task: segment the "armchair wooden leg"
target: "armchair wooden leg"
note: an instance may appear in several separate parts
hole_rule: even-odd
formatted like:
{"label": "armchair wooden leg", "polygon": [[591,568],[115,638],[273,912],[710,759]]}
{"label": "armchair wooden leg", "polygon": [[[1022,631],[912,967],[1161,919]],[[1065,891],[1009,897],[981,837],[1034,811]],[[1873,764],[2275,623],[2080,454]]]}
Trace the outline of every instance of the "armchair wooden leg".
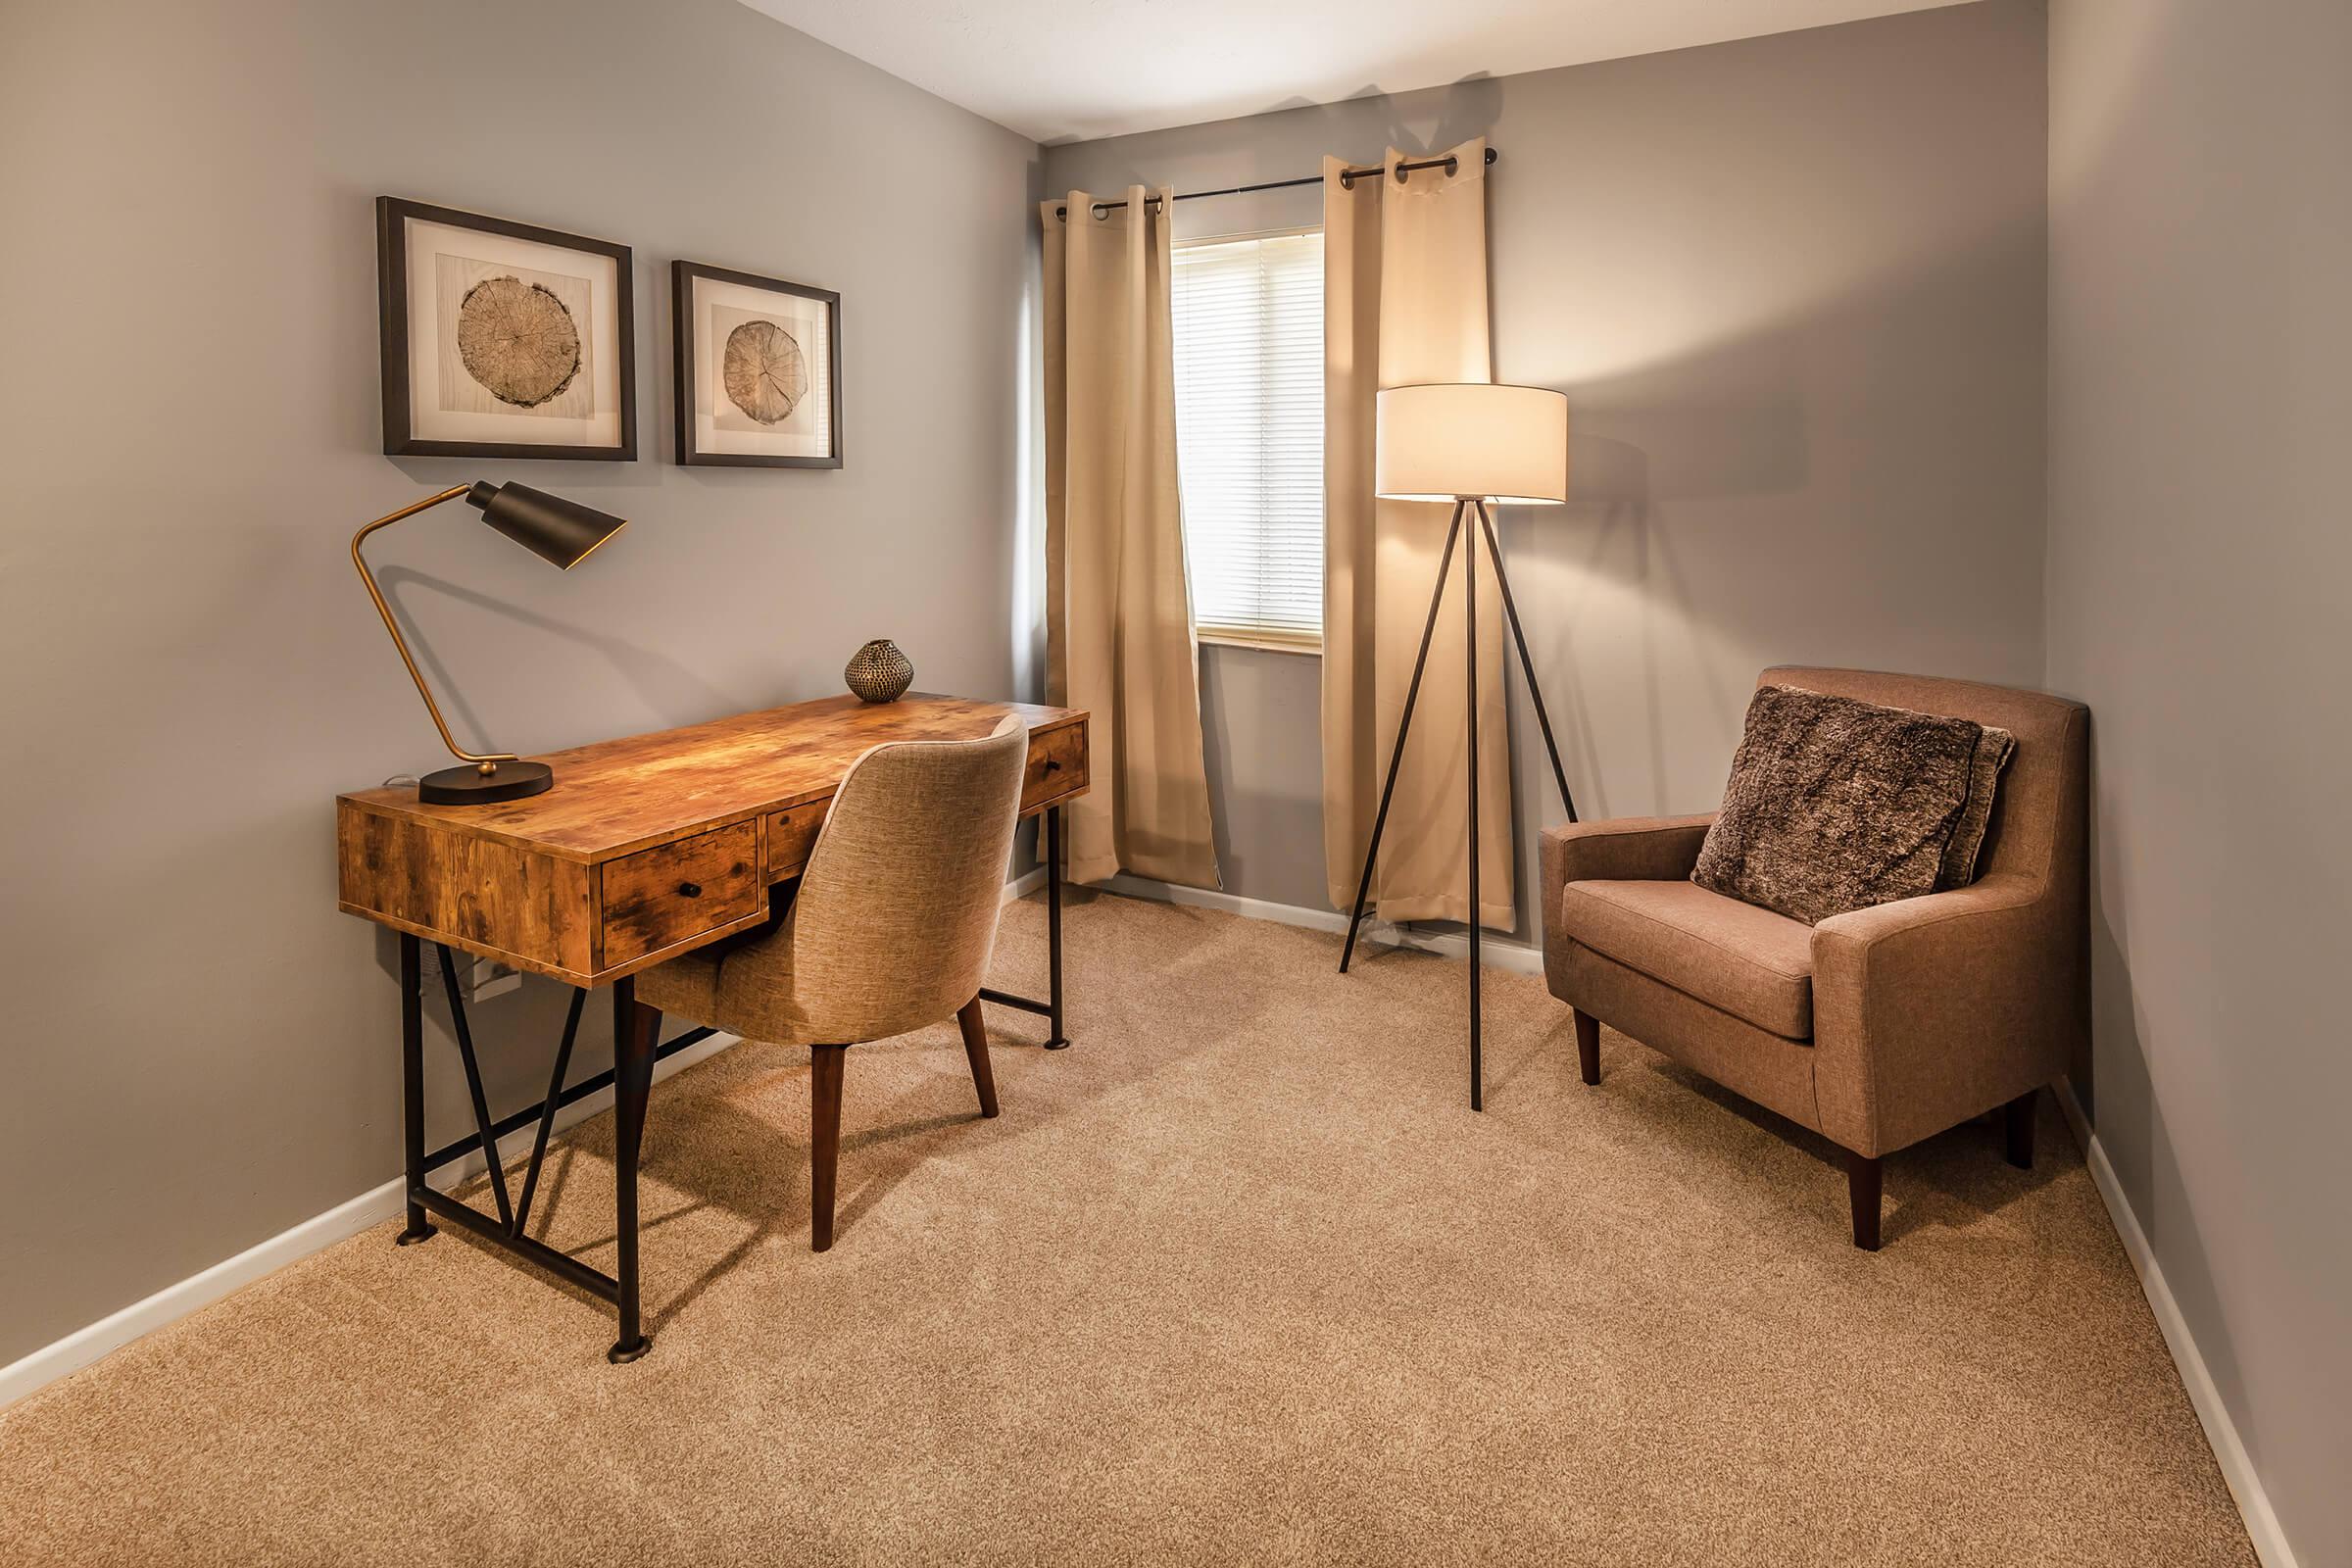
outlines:
{"label": "armchair wooden leg", "polygon": [[811,1216],[811,1250],[821,1252],[829,1250],[833,1243],[845,1046],[819,1045],[812,1047],[810,1212]]}
{"label": "armchair wooden leg", "polygon": [[2017,1168],[2030,1170],[2033,1166],[2035,1112],[2038,1090],[2032,1090],[2008,1102],[2004,1114],[2006,1156],[2009,1163]]}
{"label": "armchair wooden leg", "polygon": [[983,1118],[992,1118],[1000,1115],[980,997],[976,996],[956,1013]]}
{"label": "armchair wooden leg", "polygon": [[1599,1019],[1572,1008],[1582,1079],[1586,1085],[1596,1085],[1600,1082],[1599,1065]]}
{"label": "armchair wooden leg", "polygon": [[1862,1155],[1847,1150],[1846,1155],[1854,1247],[1873,1251],[1880,1250],[1883,1180],[1882,1163],[1879,1157]]}

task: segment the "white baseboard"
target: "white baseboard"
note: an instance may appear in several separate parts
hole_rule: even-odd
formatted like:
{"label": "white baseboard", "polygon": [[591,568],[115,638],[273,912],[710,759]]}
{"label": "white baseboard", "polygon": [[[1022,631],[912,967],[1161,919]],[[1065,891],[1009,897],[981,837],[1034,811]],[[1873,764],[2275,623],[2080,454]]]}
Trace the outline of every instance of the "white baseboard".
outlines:
{"label": "white baseboard", "polygon": [[2141,1283],[2146,1298],[2264,1568],[2297,1568],[2297,1560],[2278,1524],[2261,1481],[2151,1248],[2145,1232],[2121,1188],[2114,1169],[2070,1082],[2062,1080],[2055,1087],[2060,1107],[2077,1139],[2113,1225]]}
{"label": "white baseboard", "polygon": [[[119,1348],[306,1256],[401,1213],[404,1182],[395,1178],[0,1368],[0,1410]],[[2056,1084],[2057,1100],[2132,1263],[2264,1568],[2299,1568],[2265,1490],[2132,1207],[2070,1082]],[[1166,884],[1121,873],[1108,884],[1108,892],[1337,933],[1346,931],[1346,914]],[[1369,921],[1365,938],[1466,959],[1467,936],[1459,933],[1434,934]],[[1482,955],[1495,967],[1519,972],[1542,973],[1543,954],[1523,943],[1482,940]],[[659,1063],[657,1082],[738,1042],[739,1036],[711,1036]],[[609,1087],[559,1111],[556,1127],[564,1130],[611,1107]],[[436,1186],[452,1187],[480,1174],[486,1164],[477,1152],[435,1172]],[[1040,866],[1004,885],[1007,903],[1044,886],[1046,870]],[[500,1143],[502,1159],[526,1154],[536,1130],[525,1127]]]}
{"label": "white baseboard", "polygon": [[2077,1146],[2087,1161],[2090,1153],[2093,1136],[2084,1110],[2070,1079],[2060,1078],[2053,1087],[2055,1099]]}
{"label": "white baseboard", "polygon": [[[4,1409],[51,1382],[291,1263],[403,1212],[404,1181],[397,1177],[0,1368],[0,1409]],[[657,1066],[657,1082],[738,1042],[738,1037],[719,1033],[664,1059]],[[559,1111],[555,1127],[562,1131],[611,1107],[612,1092],[608,1087]],[[436,1187],[449,1188],[480,1174],[487,1165],[478,1152],[443,1167],[433,1177]],[[1045,885],[1044,866],[1005,883],[1004,898],[1007,903]],[[502,1159],[527,1155],[536,1128],[524,1128],[500,1143]]]}
{"label": "white baseboard", "polygon": [[[2056,1085],[2059,1103],[2133,1267],[2264,1568],[2298,1568],[2257,1473],[2133,1211],[2123,1194],[2110,1161],[2069,1082]],[[1344,914],[1172,885],[1120,873],[1107,884],[1108,891],[1176,905],[1219,909],[1253,918],[1337,933],[1345,931],[1348,918]],[[1366,930],[1397,945],[1467,958],[1467,935],[1454,933],[1434,936],[1411,929],[1368,923]],[[1522,943],[1482,941],[1482,957],[1496,967],[1541,974],[1543,953]]]}
{"label": "white baseboard", "polygon": [[[1165,883],[1121,872],[1103,886],[1111,893],[1186,906],[1209,908],[1288,925],[1344,934],[1349,921],[1346,913],[1265,901]],[[1428,933],[1413,927],[1367,919],[1358,942],[1412,949],[1467,960],[1467,932]],[[1481,938],[1482,964],[1514,972],[1542,974],[1544,965],[1542,951],[1526,944],[1489,934]]]}
{"label": "white baseboard", "polygon": [[[404,1180],[397,1177],[0,1368],[0,1410],[123,1346],[224,1298],[246,1285],[403,1212],[405,1205]],[[738,1042],[738,1036],[713,1035],[660,1061],[657,1082]],[[555,1123],[560,1131],[611,1108],[613,1094],[609,1086],[560,1110]],[[477,1150],[433,1173],[433,1186],[446,1190],[481,1174],[487,1164]],[[500,1142],[502,1160],[526,1156],[535,1138],[536,1127],[524,1127]]]}

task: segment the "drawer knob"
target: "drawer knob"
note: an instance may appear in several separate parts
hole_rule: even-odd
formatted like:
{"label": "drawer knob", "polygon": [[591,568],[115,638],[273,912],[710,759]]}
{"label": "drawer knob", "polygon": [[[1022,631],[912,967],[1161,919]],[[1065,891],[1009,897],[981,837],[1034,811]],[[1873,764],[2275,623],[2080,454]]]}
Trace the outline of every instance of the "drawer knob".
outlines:
{"label": "drawer knob", "polygon": [[703,890],[700,884],[690,881],[680,883],[677,892],[682,896],[688,898],[697,898],[701,896]]}
{"label": "drawer knob", "polygon": [[1060,770],[1062,764],[1058,759],[1049,759],[1045,764],[1045,772],[1051,773]]}

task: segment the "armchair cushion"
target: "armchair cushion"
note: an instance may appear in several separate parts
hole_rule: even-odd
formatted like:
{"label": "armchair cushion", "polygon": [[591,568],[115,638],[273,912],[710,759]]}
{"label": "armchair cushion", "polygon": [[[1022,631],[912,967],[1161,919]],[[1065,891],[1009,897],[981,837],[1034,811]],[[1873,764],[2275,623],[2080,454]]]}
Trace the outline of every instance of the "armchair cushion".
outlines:
{"label": "armchair cushion", "polygon": [[1564,934],[1571,940],[1753,1025],[1789,1040],[1806,1040],[1812,1033],[1813,928],[1784,915],[1708,891],[1690,881],[1589,881],[1570,882],[1563,888],[1559,916]]}
{"label": "armchair cushion", "polygon": [[2008,751],[2005,734],[1981,767],[1986,727],[1974,719],[1935,715],[1788,686],[1764,684],[1752,700],[1719,817],[1707,834],[1691,877],[1698,885],[1810,924],[1852,909],[1933,893],[1951,861],[1962,876],[1974,870],[1975,844],[1957,853],[1952,842],[1965,826],[1981,842],[1989,811],[1975,816],[1968,808],[1980,771],[1988,786]]}

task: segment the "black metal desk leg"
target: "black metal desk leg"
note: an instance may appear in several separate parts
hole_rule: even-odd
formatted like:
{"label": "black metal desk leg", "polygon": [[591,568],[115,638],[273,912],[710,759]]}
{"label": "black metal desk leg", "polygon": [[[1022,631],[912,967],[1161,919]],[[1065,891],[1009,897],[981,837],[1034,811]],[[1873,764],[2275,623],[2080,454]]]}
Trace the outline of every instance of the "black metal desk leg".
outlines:
{"label": "black metal desk leg", "polygon": [[1063,955],[1061,889],[1061,830],[1062,807],[1054,806],[1045,811],[1046,858],[1048,881],[1049,944],[1049,1038],[1044,1045],[1045,1050],[1062,1050],[1071,1045],[1064,1028]]}
{"label": "black metal desk leg", "polygon": [[633,1361],[651,1349],[650,1340],[642,1333],[640,1314],[638,1178],[639,1161],[661,1014],[636,1003],[633,978],[624,977],[613,984],[613,1004],[615,1156],[614,1161],[616,1234],[618,1337],[607,1355],[615,1364]]}
{"label": "black metal desk leg", "polygon": [[979,992],[980,1000],[1049,1018],[1049,1036],[1042,1048],[1051,1051],[1065,1050],[1071,1043],[1065,1031],[1064,1016],[1061,841],[1062,807],[1054,806],[1045,808],[1041,852],[1047,876],[1049,932],[1049,993],[1045,1001],[985,987]]}
{"label": "black metal desk leg", "polygon": [[403,931],[399,935],[403,1045],[403,1116],[406,1227],[396,1240],[402,1247],[421,1242],[436,1234],[416,1194],[425,1182],[422,1055],[421,942],[417,936]]}

